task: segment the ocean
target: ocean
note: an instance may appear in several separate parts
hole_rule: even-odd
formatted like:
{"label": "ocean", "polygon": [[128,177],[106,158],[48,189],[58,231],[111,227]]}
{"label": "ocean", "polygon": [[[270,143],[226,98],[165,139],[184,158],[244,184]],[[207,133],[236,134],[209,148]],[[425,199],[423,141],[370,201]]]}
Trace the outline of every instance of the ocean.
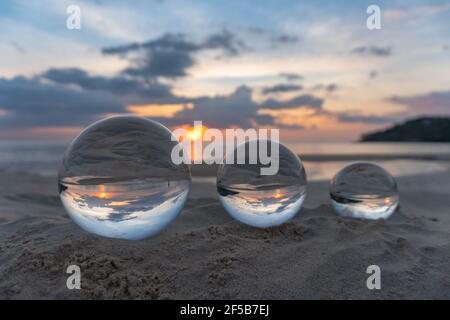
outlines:
{"label": "ocean", "polygon": [[[374,162],[384,167],[395,176],[414,175],[448,170],[450,166],[450,143],[290,143],[285,144],[299,155],[303,161],[309,180],[328,180],[343,167],[352,162],[361,160]],[[68,143],[54,142],[19,141],[0,141],[0,170],[4,170],[20,172],[26,172],[48,176],[56,175]]]}

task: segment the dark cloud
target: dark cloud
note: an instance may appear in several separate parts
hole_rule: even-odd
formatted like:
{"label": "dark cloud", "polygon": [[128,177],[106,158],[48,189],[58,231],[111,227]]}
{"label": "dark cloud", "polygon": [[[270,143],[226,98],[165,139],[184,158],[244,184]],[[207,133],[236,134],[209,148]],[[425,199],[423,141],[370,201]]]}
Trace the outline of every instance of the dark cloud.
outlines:
{"label": "dark cloud", "polygon": [[186,40],[184,35],[180,34],[169,34],[157,39],[143,43],[136,43],[115,47],[102,49],[104,54],[128,56],[131,53],[138,53],[137,57],[133,56],[131,60],[131,66],[125,69],[122,73],[132,76],[140,77],[146,79],[161,77],[173,78],[185,76],[187,69],[194,65],[194,60],[193,53],[199,50],[198,46]]}
{"label": "dark cloud", "polygon": [[3,128],[17,128],[41,126],[68,126],[86,125],[102,116],[103,114],[111,112],[124,112],[124,107],[114,95],[103,92],[80,90],[59,84],[47,83],[37,78],[16,77],[11,79],[0,78],[0,108],[6,111],[6,115],[0,117],[0,126]]}
{"label": "dark cloud", "polygon": [[286,79],[287,80],[291,81],[302,80],[303,78],[303,76],[299,74],[295,73],[280,73],[279,76]]}
{"label": "dark cloud", "polygon": [[232,56],[237,55],[242,51],[248,49],[245,43],[237,38],[235,35],[227,30],[225,30],[221,33],[212,35],[207,38],[204,43],[200,45],[200,49],[221,49],[227,54]]}
{"label": "dark cloud", "polygon": [[224,128],[232,126],[236,126],[246,128],[257,126],[276,126],[280,128],[303,128],[299,125],[293,125],[285,126],[276,122],[275,117],[267,114],[259,114],[260,109],[270,109],[274,110],[279,109],[299,108],[303,107],[320,109],[323,102],[322,100],[308,95],[299,96],[292,99],[283,101],[272,99],[259,103],[252,99],[252,89],[246,86],[241,86],[229,95],[210,97],[201,97],[194,100],[192,109],[184,109],[175,114],[173,118],[160,118],[159,121],[171,125],[176,125],[188,123],[192,123],[196,120],[202,120],[204,124],[211,127]]}
{"label": "dark cloud", "polygon": [[44,78],[60,84],[67,84],[76,85],[83,89],[92,90],[98,90],[105,91],[120,95],[137,95],[148,98],[164,98],[173,97],[171,89],[168,85],[162,84],[155,80],[149,81],[143,81],[134,79],[126,78],[122,76],[107,77],[101,76],[95,76],[88,74],[86,71],[76,68],[56,69],[52,68],[40,75]]}
{"label": "dark cloud", "polygon": [[[174,125],[188,123],[192,123],[196,120],[202,120],[206,126],[220,128],[228,127],[233,125],[245,128],[252,127],[257,118],[257,113],[260,107],[256,102],[252,100],[252,91],[249,87],[241,86],[229,95],[210,97],[202,97],[198,98],[194,101],[192,109],[185,109],[176,113],[173,118],[167,119],[159,119],[164,122],[168,122]],[[273,123],[273,119],[267,118],[263,121]]]}
{"label": "dark cloud", "polygon": [[156,39],[141,43],[137,42],[132,43],[115,47],[103,48],[102,51],[105,54],[125,54],[136,51],[141,50],[145,50],[149,49],[154,50],[177,50],[185,52],[190,52],[199,50],[199,45],[186,40],[186,34],[176,33],[178,34],[166,34]]}
{"label": "dark cloud", "polygon": [[[36,77],[32,78],[18,77],[10,79],[0,78],[0,106],[6,113],[0,119],[0,126],[2,130],[39,127],[86,126],[110,113],[127,113],[126,107],[130,102],[124,97],[123,92],[134,92],[138,95],[143,94],[140,83],[127,82],[128,89],[114,90],[116,79],[103,77],[90,77],[85,71],[73,69],[53,69],[43,73],[42,78]],[[201,120],[209,127],[225,128],[233,126],[248,128],[256,126],[274,126],[280,128],[290,128],[301,129],[302,125],[285,125],[278,123],[275,116],[259,113],[264,109],[277,110],[299,108],[313,108],[316,115],[324,114],[332,117],[342,122],[360,122],[374,124],[391,122],[396,118],[370,115],[361,115],[356,111],[338,112],[330,112],[322,108],[324,100],[311,95],[300,95],[288,100],[267,99],[261,102],[255,101],[252,97],[253,90],[246,86],[241,86],[229,95],[222,95],[211,97],[201,97],[186,99],[179,97],[173,97],[192,104],[192,108],[186,108],[178,112],[172,117],[152,118],[169,126],[173,126],[187,123],[191,124],[196,120]],[[412,105],[419,103],[416,99],[421,100],[420,104],[422,109],[427,104],[423,101],[445,107],[449,110],[450,92],[430,94],[426,96],[405,98],[395,97],[391,98],[394,102]]]}
{"label": "dark cloud", "polygon": [[265,101],[261,104],[261,108],[266,109],[292,109],[302,107],[308,107],[316,109],[321,109],[324,101],[323,99],[315,97],[311,95],[305,94],[307,95],[301,95],[288,100],[282,101],[281,100],[269,99]]}
{"label": "dark cloud", "polygon": [[390,47],[367,46],[366,46],[360,46],[351,50],[351,53],[361,55],[371,56],[384,57],[390,56],[392,53],[392,48]]}
{"label": "dark cloud", "polygon": [[372,79],[376,78],[378,75],[379,74],[377,70],[372,70],[369,74],[369,78]]}
{"label": "dark cloud", "polygon": [[[122,72],[128,75],[147,79],[159,77],[173,78],[182,77],[187,75],[187,70],[195,64],[194,54],[203,50],[220,50],[224,55],[233,56],[237,55],[246,48],[245,44],[241,41],[237,39],[235,35],[225,29],[220,33],[211,35],[201,43],[196,43],[188,40],[185,34],[167,34],[157,39],[148,41],[143,43],[133,43],[116,47],[104,48],[102,52],[108,55],[120,55],[129,58],[131,65]],[[133,57],[128,56],[133,53]]]}
{"label": "dark cloud", "polygon": [[[75,69],[51,69],[41,75],[32,78],[18,77],[10,79],[0,78],[0,108],[6,112],[0,119],[0,129],[14,129],[38,127],[86,126],[110,113],[127,113],[127,107],[130,103],[130,98],[126,94],[131,92],[138,96],[142,94],[147,95],[141,100],[150,99],[140,83],[121,79],[91,76],[83,70]],[[224,128],[234,126],[245,128],[257,126],[270,126],[285,127],[277,123],[275,117],[267,114],[259,114],[260,109],[281,109],[303,107],[320,109],[324,101],[309,95],[302,95],[286,101],[271,99],[261,102],[256,102],[252,97],[252,89],[242,85],[231,94],[212,97],[206,97],[186,98],[171,96],[169,103],[176,100],[192,104],[193,108],[186,108],[176,113],[173,117],[167,118],[160,117],[155,119],[168,126],[191,123],[197,120],[201,120],[210,127]],[[122,88],[115,88],[120,81],[125,81]],[[302,128],[295,125],[288,128]]]}
{"label": "dark cloud", "polygon": [[263,88],[262,91],[263,94],[279,93],[295,91],[298,91],[303,89],[303,86],[294,84],[279,84],[272,86]]}

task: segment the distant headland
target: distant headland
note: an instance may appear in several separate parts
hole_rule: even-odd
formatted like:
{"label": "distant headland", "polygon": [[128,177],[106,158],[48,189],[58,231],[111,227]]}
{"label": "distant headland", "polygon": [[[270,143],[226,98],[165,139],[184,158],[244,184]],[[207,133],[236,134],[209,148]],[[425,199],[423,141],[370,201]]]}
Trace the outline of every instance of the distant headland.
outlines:
{"label": "distant headland", "polygon": [[423,118],[412,119],[384,130],[365,134],[361,136],[360,142],[450,142],[450,117],[421,117]]}

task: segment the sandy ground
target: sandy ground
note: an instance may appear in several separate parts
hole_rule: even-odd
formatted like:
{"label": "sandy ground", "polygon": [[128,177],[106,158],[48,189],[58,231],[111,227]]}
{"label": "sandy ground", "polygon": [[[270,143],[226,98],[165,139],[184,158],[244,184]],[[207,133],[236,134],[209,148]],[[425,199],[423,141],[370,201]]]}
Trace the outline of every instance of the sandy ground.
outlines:
{"label": "sandy ground", "polygon": [[[204,182],[194,182],[189,201],[177,220],[156,237],[142,241],[128,241],[103,238],[86,233],[70,220],[60,203],[54,178],[2,171],[0,187],[0,298],[7,299],[196,299],[208,298],[277,299],[450,299],[450,172],[400,178],[401,209],[389,221],[364,221],[340,218],[335,215],[329,204],[327,182],[309,183],[307,202],[297,217],[285,225],[265,230],[251,228],[232,220],[218,202],[214,185]],[[80,265],[82,274],[82,290],[67,290],[65,269],[71,264]],[[368,290],[366,286],[366,267],[373,264],[380,265],[382,290]]]}

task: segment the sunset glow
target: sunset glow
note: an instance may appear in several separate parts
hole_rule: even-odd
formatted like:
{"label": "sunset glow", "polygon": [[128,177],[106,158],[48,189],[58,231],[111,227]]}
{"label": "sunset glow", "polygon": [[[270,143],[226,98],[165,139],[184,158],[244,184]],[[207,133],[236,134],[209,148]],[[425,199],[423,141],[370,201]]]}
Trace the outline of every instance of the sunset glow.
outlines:
{"label": "sunset glow", "polygon": [[139,116],[148,117],[172,117],[178,112],[184,109],[192,109],[192,104],[149,104],[147,105],[132,105],[127,107],[128,111]]}

